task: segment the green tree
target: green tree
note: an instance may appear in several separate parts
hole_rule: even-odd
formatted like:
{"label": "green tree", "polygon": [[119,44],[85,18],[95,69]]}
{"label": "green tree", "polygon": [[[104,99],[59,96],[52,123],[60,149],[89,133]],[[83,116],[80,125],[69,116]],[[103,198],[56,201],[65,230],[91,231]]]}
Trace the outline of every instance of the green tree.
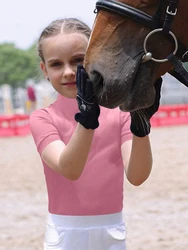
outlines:
{"label": "green tree", "polygon": [[27,50],[23,50],[18,48],[12,43],[3,43],[5,44],[0,44],[0,85],[5,84],[5,83],[9,84],[13,87],[24,86],[27,79],[35,79],[38,75],[38,69],[37,54],[36,54],[34,49],[34,45],[30,48]]}

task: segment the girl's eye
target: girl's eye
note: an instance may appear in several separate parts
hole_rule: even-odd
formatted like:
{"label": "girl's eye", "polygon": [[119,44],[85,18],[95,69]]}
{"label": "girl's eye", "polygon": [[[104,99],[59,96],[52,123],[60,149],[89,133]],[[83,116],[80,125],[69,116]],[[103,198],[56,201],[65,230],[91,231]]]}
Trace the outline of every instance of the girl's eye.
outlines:
{"label": "girl's eye", "polygon": [[83,63],[84,59],[83,57],[79,58],[75,58],[73,61],[73,64],[76,64]]}
{"label": "girl's eye", "polygon": [[57,67],[61,66],[61,63],[59,62],[55,62],[51,64],[51,67]]}

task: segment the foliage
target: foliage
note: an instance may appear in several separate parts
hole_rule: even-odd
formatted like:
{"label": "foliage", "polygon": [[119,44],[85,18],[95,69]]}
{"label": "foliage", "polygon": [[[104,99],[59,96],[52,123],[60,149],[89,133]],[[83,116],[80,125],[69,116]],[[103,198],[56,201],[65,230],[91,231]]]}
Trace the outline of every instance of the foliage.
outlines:
{"label": "foliage", "polygon": [[35,51],[35,45],[33,45],[27,50],[23,50],[19,48],[18,48],[12,43],[2,43],[4,44],[0,44],[0,85],[5,84],[9,84],[13,87],[23,86],[24,87],[27,79],[31,79],[35,80],[38,74],[38,62],[37,55]]}

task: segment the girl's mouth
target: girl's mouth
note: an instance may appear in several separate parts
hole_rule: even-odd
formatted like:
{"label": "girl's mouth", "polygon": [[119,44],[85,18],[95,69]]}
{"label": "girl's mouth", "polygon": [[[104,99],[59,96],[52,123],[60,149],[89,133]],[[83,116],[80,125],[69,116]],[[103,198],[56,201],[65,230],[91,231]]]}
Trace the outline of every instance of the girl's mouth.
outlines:
{"label": "girl's mouth", "polygon": [[64,83],[61,85],[68,86],[75,86],[76,84],[76,82],[66,82],[68,83]]}

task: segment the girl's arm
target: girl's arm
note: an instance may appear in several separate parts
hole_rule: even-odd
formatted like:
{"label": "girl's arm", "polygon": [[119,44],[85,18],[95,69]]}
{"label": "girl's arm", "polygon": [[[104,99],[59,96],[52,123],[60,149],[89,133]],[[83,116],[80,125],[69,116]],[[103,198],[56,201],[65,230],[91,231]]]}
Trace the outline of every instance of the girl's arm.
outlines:
{"label": "girl's arm", "polygon": [[126,173],[127,178],[131,184],[135,185],[136,186],[140,185],[149,177],[152,167],[152,156],[150,143],[149,138],[149,136],[147,136],[140,138],[133,135],[133,140],[128,141],[122,144],[121,150],[122,154],[123,161]]}
{"label": "girl's arm", "polygon": [[141,185],[148,177],[151,171],[152,165],[152,155],[149,137],[150,129],[151,126],[150,121],[151,117],[156,113],[159,107],[160,101],[160,97],[162,81],[162,78],[157,80],[154,86],[155,92],[155,96],[154,103],[150,107],[141,109],[139,110],[130,112],[131,118],[131,124],[130,129],[133,134],[133,138],[132,142],[125,142],[121,148],[122,152],[122,156],[127,177],[130,182],[134,185]]}
{"label": "girl's arm", "polygon": [[94,130],[89,129],[85,129],[79,122],[70,140],[66,146],[62,141],[58,140],[51,143],[46,146],[41,155],[45,163],[51,168],[62,175],[71,180],[75,180],[79,178],[84,168],[90,149],[91,146],[94,133]]}
{"label": "girl's arm", "polygon": [[93,86],[85,70],[82,65],[79,65],[77,69],[76,83],[77,83],[77,98],[78,105],[80,112],[75,115],[75,119],[78,123],[76,128],[67,145],[66,145],[61,141],[55,141],[51,143],[43,150],[42,155],[43,160],[47,163],[47,165],[67,178],[71,180],[77,180],[80,176],[83,170],[86,163],[92,142],[94,131],[99,125],[98,118],[100,114],[100,108],[96,102],[95,97],[93,93]]}

